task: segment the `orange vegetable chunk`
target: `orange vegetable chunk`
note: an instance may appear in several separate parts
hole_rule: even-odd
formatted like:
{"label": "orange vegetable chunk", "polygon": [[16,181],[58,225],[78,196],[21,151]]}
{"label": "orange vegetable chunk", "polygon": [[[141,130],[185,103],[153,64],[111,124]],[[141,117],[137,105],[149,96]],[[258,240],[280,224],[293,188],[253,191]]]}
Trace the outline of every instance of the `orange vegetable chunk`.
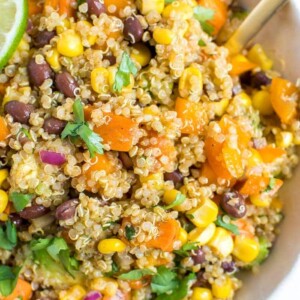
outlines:
{"label": "orange vegetable chunk", "polygon": [[271,163],[275,161],[277,159],[281,157],[286,154],[286,151],[283,149],[275,147],[273,147],[270,145],[258,150],[259,153],[264,163]]}
{"label": "orange vegetable chunk", "polygon": [[269,177],[259,176],[254,175],[250,175],[246,180],[240,191],[241,194],[250,196],[253,195],[258,194],[266,189],[270,181]]}
{"label": "orange vegetable chunk", "polygon": [[3,117],[0,117],[0,141],[4,141],[9,135],[10,133],[5,120]]}
{"label": "orange vegetable chunk", "polygon": [[282,78],[273,78],[271,86],[271,102],[274,110],[280,119],[282,123],[289,124],[296,118],[297,112],[297,107],[298,91],[296,86],[289,81]]}
{"label": "orange vegetable chunk", "polygon": [[19,299],[26,300],[30,300],[32,296],[32,291],[31,284],[24,280],[18,277],[17,284],[14,290],[9,296],[3,297],[0,296],[0,299],[3,300],[14,300]]}

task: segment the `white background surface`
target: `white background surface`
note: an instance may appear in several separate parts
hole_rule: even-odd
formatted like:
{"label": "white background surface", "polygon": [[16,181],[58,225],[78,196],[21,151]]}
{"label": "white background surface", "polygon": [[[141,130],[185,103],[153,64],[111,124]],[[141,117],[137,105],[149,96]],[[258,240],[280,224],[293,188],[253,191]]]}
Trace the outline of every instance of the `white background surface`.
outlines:
{"label": "white background surface", "polygon": [[[246,275],[244,286],[238,294],[237,299],[240,300],[300,300],[300,167],[298,167],[292,180],[288,181],[282,189],[281,196],[285,203],[285,218],[281,227],[281,233],[269,258],[262,266],[259,274],[255,275],[250,274]],[[282,71],[285,76],[295,82],[300,76],[300,0],[291,0],[289,5],[277,14],[267,25],[257,37],[254,41],[259,41],[264,47],[272,58],[276,61],[276,68]],[[258,0],[240,0],[240,2],[251,7],[259,2]]]}

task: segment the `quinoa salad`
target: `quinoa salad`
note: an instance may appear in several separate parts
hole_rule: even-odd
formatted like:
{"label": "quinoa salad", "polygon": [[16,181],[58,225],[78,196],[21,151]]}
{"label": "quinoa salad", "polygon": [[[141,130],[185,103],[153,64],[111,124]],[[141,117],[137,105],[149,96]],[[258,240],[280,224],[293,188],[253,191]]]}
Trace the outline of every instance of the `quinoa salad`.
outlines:
{"label": "quinoa salad", "polygon": [[16,50],[0,72],[0,262],[0,299],[79,300],[193,300],[234,299],[242,284],[238,273],[243,270],[256,272],[268,256],[276,240],[283,205],[278,192],[297,164],[296,146],[300,144],[299,88],[273,69],[273,62],[260,44],[253,44],[241,53],[233,55],[222,45],[247,15],[246,11],[230,0],[36,0],[29,0],[25,7],[29,12],[26,18],[27,28]]}

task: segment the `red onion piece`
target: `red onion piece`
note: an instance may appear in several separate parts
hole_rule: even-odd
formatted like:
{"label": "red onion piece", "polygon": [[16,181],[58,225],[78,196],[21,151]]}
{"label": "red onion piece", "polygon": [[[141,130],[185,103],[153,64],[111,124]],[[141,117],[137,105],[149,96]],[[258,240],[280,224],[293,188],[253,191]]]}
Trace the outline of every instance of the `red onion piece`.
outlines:
{"label": "red onion piece", "polygon": [[97,291],[92,291],[88,293],[84,298],[84,300],[101,300],[102,298],[102,294]]}
{"label": "red onion piece", "polygon": [[41,161],[42,160],[43,163],[59,166],[65,163],[66,161],[65,155],[64,154],[51,151],[41,150],[39,153]]}

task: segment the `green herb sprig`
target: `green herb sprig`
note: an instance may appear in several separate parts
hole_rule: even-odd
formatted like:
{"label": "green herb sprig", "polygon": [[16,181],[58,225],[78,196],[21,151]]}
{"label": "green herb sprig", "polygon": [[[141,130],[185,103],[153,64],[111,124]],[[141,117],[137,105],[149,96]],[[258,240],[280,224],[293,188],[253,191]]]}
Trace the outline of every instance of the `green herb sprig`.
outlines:
{"label": "green herb sprig", "polygon": [[17,244],[17,230],[15,225],[9,220],[10,221],[7,221],[3,227],[0,227],[0,248],[11,251]]}
{"label": "green herb sprig", "polygon": [[74,122],[68,122],[68,123],[61,134],[62,139],[64,139],[68,136],[75,138],[79,137],[84,141],[88,148],[91,157],[93,158],[95,155],[95,153],[103,154],[103,145],[101,144],[102,138],[97,134],[90,129],[87,123],[84,119],[84,108],[82,102],[78,99],[76,99],[73,105]]}
{"label": "green herb sprig", "polygon": [[13,203],[14,207],[18,213],[19,212],[22,211],[31,201],[34,197],[34,195],[32,194],[25,194],[17,192],[11,192],[9,196],[10,199]]}
{"label": "green herb sprig", "polygon": [[10,295],[13,291],[17,283],[19,273],[21,269],[21,267],[10,267],[5,265],[1,265],[0,268],[0,294],[5,297],[6,296]]}
{"label": "green herb sprig", "polygon": [[214,17],[215,11],[211,9],[199,5],[194,8],[194,18],[197,19],[200,23],[202,27],[203,31],[210,35],[212,35],[215,29],[214,26],[207,22],[208,21],[212,19]]}
{"label": "green herb sprig", "polygon": [[216,222],[214,223],[218,226],[228,230],[229,231],[236,235],[239,235],[240,234],[239,230],[237,226],[233,224],[224,222],[223,220],[223,216],[220,216],[220,214],[217,218]]}

